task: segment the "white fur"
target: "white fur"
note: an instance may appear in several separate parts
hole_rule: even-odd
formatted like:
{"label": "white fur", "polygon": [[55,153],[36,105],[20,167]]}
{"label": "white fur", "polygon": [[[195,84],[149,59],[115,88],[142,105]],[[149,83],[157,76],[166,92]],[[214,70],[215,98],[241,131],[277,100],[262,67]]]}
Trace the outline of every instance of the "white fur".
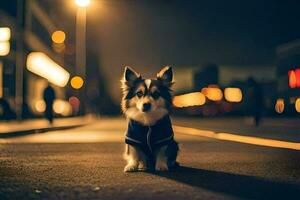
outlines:
{"label": "white fur", "polygon": [[142,170],[146,170],[147,165],[146,161],[146,157],[142,150],[141,150],[136,147],[130,145],[126,145],[126,149],[125,151],[124,158],[127,162],[127,164],[124,169],[124,172],[132,172]]}
{"label": "white fur", "polygon": [[155,101],[151,98],[146,101],[150,103],[151,103],[151,110],[147,112],[144,112],[142,111],[144,100],[139,100],[141,101],[136,102],[136,106],[133,106],[129,108],[125,111],[125,114],[128,119],[132,119],[141,123],[145,125],[153,125],[159,120],[167,114],[168,114],[168,110],[165,107],[165,103],[163,99],[161,98]]}
{"label": "white fur", "polygon": [[151,84],[151,79],[146,79],[145,82],[147,89],[149,89]]}
{"label": "white fur", "polygon": [[157,108],[155,112],[151,111],[146,113],[141,111],[137,108],[133,107],[134,108],[129,108],[125,113],[128,118],[131,119],[132,119],[145,125],[153,125],[160,119],[165,116],[168,112],[165,108]]}

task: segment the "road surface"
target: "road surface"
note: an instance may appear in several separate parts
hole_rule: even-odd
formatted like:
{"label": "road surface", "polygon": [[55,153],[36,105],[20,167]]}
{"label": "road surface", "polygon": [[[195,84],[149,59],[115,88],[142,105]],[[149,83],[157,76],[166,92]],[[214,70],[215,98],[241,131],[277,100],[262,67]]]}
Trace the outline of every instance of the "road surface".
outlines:
{"label": "road surface", "polygon": [[[176,137],[180,144],[181,150],[179,156],[180,168],[173,172],[147,173],[143,172],[133,173],[123,173],[124,162],[122,158],[123,144],[123,134],[126,128],[126,121],[120,118],[112,118],[110,119],[103,119],[87,126],[67,130],[42,133],[10,138],[0,139],[0,199],[118,199],[249,199],[300,199],[300,151],[261,146],[220,140],[204,137],[190,135],[186,133],[176,132]],[[184,125],[193,126],[192,122]]]}

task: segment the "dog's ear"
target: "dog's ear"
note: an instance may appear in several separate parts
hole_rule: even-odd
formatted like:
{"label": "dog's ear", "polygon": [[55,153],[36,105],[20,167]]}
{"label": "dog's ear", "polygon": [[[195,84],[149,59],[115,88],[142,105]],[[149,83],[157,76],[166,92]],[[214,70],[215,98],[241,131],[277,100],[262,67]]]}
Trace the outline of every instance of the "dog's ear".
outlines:
{"label": "dog's ear", "polygon": [[141,77],[141,75],[134,71],[131,67],[127,66],[126,66],[124,71],[123,80],[123,81],[128,83],[132,83],[138,79],[142,78]]}
{"label": "dog's ear", "polygon": [[168,66],[164,67],[157,75],[157,80],[159,80],[163,82],[163,84],[169,87],[173,84],[173,72],[172,67]]}

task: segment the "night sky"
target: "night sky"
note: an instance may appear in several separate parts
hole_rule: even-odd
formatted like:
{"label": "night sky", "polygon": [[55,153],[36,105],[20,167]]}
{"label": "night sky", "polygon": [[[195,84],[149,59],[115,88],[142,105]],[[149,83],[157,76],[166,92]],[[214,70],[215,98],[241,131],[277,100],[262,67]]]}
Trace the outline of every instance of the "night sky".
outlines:
{"label": "night sky", "polygon": [[299,24],[300,14],[300,1],[264,1],[260,0],[244,1],[187,1],[173,0],[155,1],[133,0],[123,1],[98,1],[96,6],[89,8],[89,39],[90,48],[96,48],[95,43],[98,42],[97,49],[102,70],[109,81],[110,90],[114,91],[118,89],[118,80],[124,65],[130,65],[148,76],[152,75],[164,65],[170,65],[180,68],[192,66],[200,66],[206,63],[215,63],[219,65],[247,66],[252,65],[276,66],[276,58],[275,49],[277,45],[300,38],[300,28]]}

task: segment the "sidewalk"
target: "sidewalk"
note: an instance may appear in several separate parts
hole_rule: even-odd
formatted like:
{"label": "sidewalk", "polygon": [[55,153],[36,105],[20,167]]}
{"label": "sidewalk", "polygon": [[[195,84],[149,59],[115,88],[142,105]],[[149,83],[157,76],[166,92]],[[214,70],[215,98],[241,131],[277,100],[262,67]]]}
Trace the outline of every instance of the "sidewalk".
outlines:
{"label": "sidewalk", "polygon": [[46,119],[36,119],[20,121],[1,121],[0,124],[0,138],[3,138],[19,136],[33,133],[37,133],[54,130],[59,130],[77,127],[85,125],[93,122],[96,119],[92,116],[81,116],[83,117],[62,118],[54,119],[54,122],[51,126]]}
{"label": "sidewalk", "polygon": [[173,125],[184,127],[194,128],[200,130],[207,131],[211,131],[215,133],[225,133],[237,135],[242,136],[247,136],[259,138],[278,140],[283,141],[300,143],[300,119],[294,118],[265,118],[259,127],[255,127],[252,119],[247,117],[227,118],[200,118],[193,117],[187,118],[173,117]]}

